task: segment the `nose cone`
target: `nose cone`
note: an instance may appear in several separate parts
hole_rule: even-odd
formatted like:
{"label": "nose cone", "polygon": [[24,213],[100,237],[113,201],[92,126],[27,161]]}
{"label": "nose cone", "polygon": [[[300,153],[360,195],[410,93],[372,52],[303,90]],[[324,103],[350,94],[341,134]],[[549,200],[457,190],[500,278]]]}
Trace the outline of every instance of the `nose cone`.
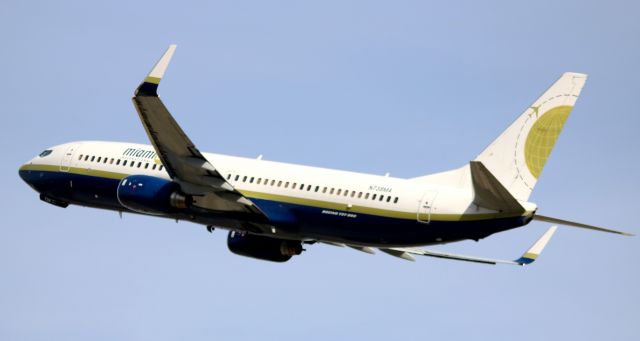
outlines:
{"label": "nose cone", "polygon": [[29,180],[29,163],[25,163],[27,164],[24,164],[20,167],[18,172],[23,181],[24,181],[28,184],[30,183]]}

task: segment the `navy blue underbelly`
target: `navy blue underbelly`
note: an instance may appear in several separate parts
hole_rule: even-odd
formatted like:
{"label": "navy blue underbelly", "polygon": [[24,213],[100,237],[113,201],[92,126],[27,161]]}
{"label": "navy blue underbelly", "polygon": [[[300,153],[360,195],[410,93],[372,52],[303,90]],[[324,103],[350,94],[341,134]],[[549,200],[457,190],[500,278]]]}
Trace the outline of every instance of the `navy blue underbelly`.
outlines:
{"label": "navy blue underbelly", "polygon": [[[421,223],[416,220],[393,218],[375,215],[323,209],[323,208],[252,198],[251,200],[269,217],[270,222],[289,236],[304,239],[317,239],[355,244],[378,246],[391,245],[397,246],[434,244],[469,239],[480,239],[495,233],[527,224],[523,217],[508,218],[474,221],[432,221],[428,224]],[[117,188],[120,180],[72,173],[30,170],[22,170],[19,175],[37,191],[50,197],[73,204],[120,211],[129,211],[117,200]],[[230,217],[223,217],[220,212],[211,212],[199,209],[167,217],[181,219],[187,218],[197,223],[214,225]]]}

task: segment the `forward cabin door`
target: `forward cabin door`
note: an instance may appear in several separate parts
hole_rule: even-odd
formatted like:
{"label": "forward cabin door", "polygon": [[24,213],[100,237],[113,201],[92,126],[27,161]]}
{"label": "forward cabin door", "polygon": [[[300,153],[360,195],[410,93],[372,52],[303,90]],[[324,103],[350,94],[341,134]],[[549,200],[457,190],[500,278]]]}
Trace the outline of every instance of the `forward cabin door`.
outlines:
{"label": "forward cabin door", "polygon": [[437,191],[431,190],[427,190],[423,195],[418,207],[417,216],[417,221],[421,223],[428,224],[431,222],[431,216],[433,208],[433,203],[437,195]]}
{"label": "forward cabin door", "polygon": [[67,148],[67,149],[62,157],[60,165],[60,171],[64,172],[68,172],[70,170],[71,164],[72,163],[75,152],[78,148],[78,145],[71,145],[71,146]]}

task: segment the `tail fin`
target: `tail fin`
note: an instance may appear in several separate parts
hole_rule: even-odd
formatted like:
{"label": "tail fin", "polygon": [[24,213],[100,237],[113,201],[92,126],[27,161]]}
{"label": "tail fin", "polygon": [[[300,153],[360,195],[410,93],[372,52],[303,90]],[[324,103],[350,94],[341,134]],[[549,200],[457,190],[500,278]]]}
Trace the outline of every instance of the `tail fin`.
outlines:
{"label": "tail fin", "polygon": [[576,73],[565,73],[496,139],[481,153],[476,157],[475,161],[480,161],[503,185],[517,200],[526,201],[529,197],[537,181],[561,131],[585,83],[587,75]]}

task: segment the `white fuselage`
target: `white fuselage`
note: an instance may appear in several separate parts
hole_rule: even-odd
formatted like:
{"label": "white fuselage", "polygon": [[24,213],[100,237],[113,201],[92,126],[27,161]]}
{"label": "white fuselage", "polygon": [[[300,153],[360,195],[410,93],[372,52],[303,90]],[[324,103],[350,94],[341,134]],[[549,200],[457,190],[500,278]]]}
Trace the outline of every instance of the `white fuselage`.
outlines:
{"label": "white fuselage", "polygon": [[[469,183],[464,167],[451,172],[434,175],[431,182],[429,177],[406,179],[313,167],[210,153],[204,153],[205,157],[236,190],[257,203],[262,200],[277,203],[316,208],[319,213],[336,220],[336,226],[347,224],[357,225],[359,216],[375,217],[413,221],[417,228],[427,229],[436,222],[468,222],[498,219],[504,217],[501,213],[480,207],[473,203],[473,190]],[[21,170],[56,172],[62,174],[72,174],[99,179],[120,180],[130,175],[146,175],[170,180],[170,176],[161,164],[152,146],[139,144],[114,142],[82,141],[55,146],[49,155],[32,159]],[[70,191],[90,191],[82,196],[97,199],[103,194],[91,193],[91,186],[73,187],[73,178],[69,178]],[[525,203],[527,210],[523,216],[532,215],[536,205]],[[100,206],[99,202],[94,203],[86,202],[87,206]],[[114,205],[103,208],[117,209]],[[63,183],[55,186],[67,186]]]}

